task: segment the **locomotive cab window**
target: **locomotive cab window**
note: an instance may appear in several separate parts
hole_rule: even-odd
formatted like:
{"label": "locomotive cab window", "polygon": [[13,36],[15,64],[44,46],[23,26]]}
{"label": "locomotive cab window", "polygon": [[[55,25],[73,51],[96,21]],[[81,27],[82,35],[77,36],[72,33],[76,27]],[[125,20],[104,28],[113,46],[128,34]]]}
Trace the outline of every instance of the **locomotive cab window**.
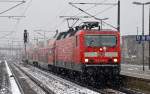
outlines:
{"label": "locomotive cab window", "polygon": [[112,47],[116,46],[117,42],[117,37],[114,35],[86,35],[85,38],[85,44],[86,46],[95,47],[101,47],[105,46],[108,47]]}

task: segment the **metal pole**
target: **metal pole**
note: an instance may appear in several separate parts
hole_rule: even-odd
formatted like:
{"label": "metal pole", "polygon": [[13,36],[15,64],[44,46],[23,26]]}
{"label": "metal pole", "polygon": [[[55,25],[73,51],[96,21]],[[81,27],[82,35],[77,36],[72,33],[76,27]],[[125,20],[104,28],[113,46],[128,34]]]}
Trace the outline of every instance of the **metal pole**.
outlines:
{"label": "metal pole", "polygon": [[117,28],[120,33],[120,0],[118,0],[118,28]]}
{"label": "metal pole", "polygon": [[12,54],[12,58],[13,56],[13,40],[12,43],[12,50],[11,48]]}
{"label": "metal pole", "polygon": [[[142,34],[144,37],[144,3],[142,6]],[[145,65],[144,58],[145,57],[144,54],[145,54],[144,51],[144,42],[142,42],[143,55],[143,71],[145,71],[145,66],[144,63]]]}
{"label": "metal pole", "polygon": [[102,27],[103,23],[101,19],[100,23],[101,21],[101,25],[100,30],[102,30],[103,26]]}
{"label": "metal pole", "polygon": [[45,30],[44,33],[44,47],[46,47],[46,39]]}
{"label": "metal pole", "polygon": [[[150,35],[150,5],[149,7],[149,37]],[[150,40],[149,42],[149,71],[150,69]]]}
{"label": "metal pole", "polygon": [[137,26],[137,35],[139,35],[139,28]]}
{"label": "metal pole", "polygon": [[25,49],[25,61],[27,64],[27,52],[26,47],[26,43],[24,43]]}

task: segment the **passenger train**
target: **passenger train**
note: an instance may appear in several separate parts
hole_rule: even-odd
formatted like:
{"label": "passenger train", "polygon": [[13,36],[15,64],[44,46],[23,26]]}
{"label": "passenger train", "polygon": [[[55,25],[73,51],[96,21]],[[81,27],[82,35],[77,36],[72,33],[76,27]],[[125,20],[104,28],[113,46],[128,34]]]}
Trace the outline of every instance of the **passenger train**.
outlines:
{"label": "passenger train", "polygon": [[65,32],[60,32],[55,35],[53,39],[51,39],[48,41],[46,46],[40,46],[32,47],[27,49],[28,59],[29,63],[30,63],[36,66],[60,73],[64,72],[67,75],[74,77],[74,78],[79,76],[79,75],[86,78],[86,80],[89,79],[100,79],[95,81],[103,81],[107,79],[112,79],[118,76],[119,76],[120,72],[121,54],[120,41],[120,32],[118,31],[113,30],[109,29],[104,29],[100,28],[99,23],[100,22],[84,22],[82,26],[77,26],[74,28],[69,28],[69,30]]}

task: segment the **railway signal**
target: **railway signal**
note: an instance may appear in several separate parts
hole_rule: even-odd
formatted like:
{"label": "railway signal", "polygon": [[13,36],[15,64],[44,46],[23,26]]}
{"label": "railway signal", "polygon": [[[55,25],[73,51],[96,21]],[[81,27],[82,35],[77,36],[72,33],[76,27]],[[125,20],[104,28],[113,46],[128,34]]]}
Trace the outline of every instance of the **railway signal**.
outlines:
{"label": "railway signal", "polygon": [[27,30],[24,30],[24,43],[27,43],[28,41],[28,34]]}
{"label": "railway signal", "polygon": [[26,29],[24,31],[24,41],[25,53],[25,62],[28,63],[27,54],[26,45],[27,47],[28,39],[28,35],[29,35]]}

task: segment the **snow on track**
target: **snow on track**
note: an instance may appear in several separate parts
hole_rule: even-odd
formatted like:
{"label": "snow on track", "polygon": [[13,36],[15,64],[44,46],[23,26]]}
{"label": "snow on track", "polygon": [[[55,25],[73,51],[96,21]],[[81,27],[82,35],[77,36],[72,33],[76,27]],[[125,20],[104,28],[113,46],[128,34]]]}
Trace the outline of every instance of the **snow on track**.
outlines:
{"label": "snow on track", "polygon": [[7,63],[7,61],[5,61],[5,63],[7,71],[9,78],[9,82],[10,80],[12,94],[21,94],[21,93],[17,84],[14,77],[13,76],[13,75]]}
{"label": "snow on track", "polygon": [[49,73],[44,72],[36,68],[31,68],[30,66],[30,69],[22,66],[23,67],[19,66],[22,69],[33,77],[35,78],[46,86],[56,94],[100,94],[100,93],[90,90],[84,87],[80,86],[76,84],[61,78]]}
{"label": "snow on track", "polygon": [[[36,94],[34,93],[39,94],[47,94],[36,84],[34,83],[36,82],[34,82],[26,75],[15,66],[12,67],[11,65],[12,68],[16,70],[16,71],[13,72],[18,72],[21,76],[18,77],[21,79],[25,79],[23,80],[27,83],[22,83],[22,87],[25,87],[26,86],[26,88],[23,89],[24,93],[25,94]],[[32,92],[31,89],[34,91],[36,92]],[[16,75],[17,75],[17,74],[16,73]],[[27,85],[27,84],[28,84],[29,85]],[[24,85],[25,86],[23,86],[23,85]],[[28,86],[28,89],[27,87]]]}

